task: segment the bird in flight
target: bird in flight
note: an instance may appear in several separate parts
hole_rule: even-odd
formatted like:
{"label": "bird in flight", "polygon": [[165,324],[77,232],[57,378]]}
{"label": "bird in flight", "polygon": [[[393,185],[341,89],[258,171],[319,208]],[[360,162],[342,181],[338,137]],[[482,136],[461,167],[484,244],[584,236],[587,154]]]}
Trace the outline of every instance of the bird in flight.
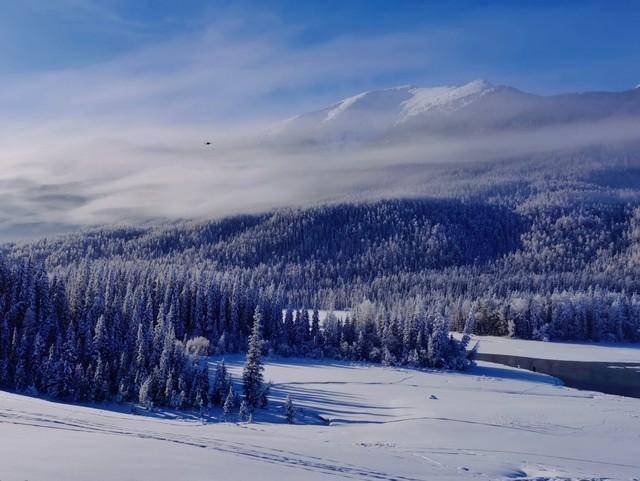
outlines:
{"label": "bird in flight", "polygon": [[205,145],[209,146],[213,144],[209,141],[207,141],[206,140]]}

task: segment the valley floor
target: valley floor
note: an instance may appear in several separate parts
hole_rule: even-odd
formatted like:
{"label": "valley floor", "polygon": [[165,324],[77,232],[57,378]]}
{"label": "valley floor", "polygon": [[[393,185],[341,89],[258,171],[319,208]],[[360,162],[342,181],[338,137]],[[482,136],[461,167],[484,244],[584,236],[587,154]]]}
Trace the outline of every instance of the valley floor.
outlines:
{"label": "valley floor", "polygon": [[[481,362],[467,373],[428,372],[344,363],[286,359],[269,362],[265,375],[274,382],[272,407],[252,424],[221,423],[163,412],[131,414],[125,409],[69,405],[0,391],[0,481],[76,480],[296,480],[343,479],[416,481],[420,480],[575,479],[610,478],[628,480],[640,477],[640,400],[563,388],[553,377]],[[281,400],[290,393],[306,424],[281,424]],[[225,359],[237,378],[241,367],[242,357]]]}

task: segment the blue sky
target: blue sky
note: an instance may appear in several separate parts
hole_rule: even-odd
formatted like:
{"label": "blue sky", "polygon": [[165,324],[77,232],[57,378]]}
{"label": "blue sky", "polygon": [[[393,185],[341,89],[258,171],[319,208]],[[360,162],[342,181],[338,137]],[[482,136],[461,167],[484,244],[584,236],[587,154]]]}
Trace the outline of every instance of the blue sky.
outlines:
{"label": "blue sky", "polygon": [[[224,44],[242,45],[252,41],[271,47],[261,58],[252,58],[251,76],[262,68],[273,69],[292,58],[324,63],[319,72],[313,65],[301,64],[315,73],[304,80],[287,81],[286,77],[256,90],[248,88],[246,95],[237,94],[238,103],[220,109],[220,116],[245,115],[250,98],[251,111],[283,115],[314,107],[361,90],[407,83],[426,85],[463,83],[478,77],[540,93],[593,89],[622,90],[640,83],[640,1],[504,1],[326,1],[308,2],[277,0],[266,1],[142,0],[3,0],[0,21],[0,76],[18,83],[52,73],[85,69],[114,63],[150,49],[160,53],[164,47],[169,51],[164,65],[139,65],[120,72],[118,80],[152,70],[158,76],[179,72],[180,55],[171,50],[174,42],[182,42],[188,52],[212,47],[201,39],[217,32]],[[169,92],[170,100],[208,100],[195,85],[193,91]],[[201,50],[200,67],[214,65],[217,59]],[[168,100],[160,96],[154,101]]]}

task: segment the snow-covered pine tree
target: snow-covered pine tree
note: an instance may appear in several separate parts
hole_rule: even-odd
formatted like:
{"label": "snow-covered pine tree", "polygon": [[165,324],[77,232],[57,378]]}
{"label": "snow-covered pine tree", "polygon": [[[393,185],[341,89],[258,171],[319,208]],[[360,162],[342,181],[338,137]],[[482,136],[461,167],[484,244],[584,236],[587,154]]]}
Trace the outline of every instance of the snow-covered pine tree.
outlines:
{"label": "snow-covered pine tree", "polygon": [[306,344],[309,338],[310,321],[309,318],[308,310],[305,308],[298,311],[298,314],[296,319],[295,328],[296,334],[295,332],[296,347],[301,354],[304,354],[306,349]]}
{"label": "snow-covered pine tree", "polygon": [[259,307],[256,307],[253,318],[253,326],[251,335],[249,339],[249,345],[246,360],[243,371],[243,379],[244,397],[248,407],[252,409],[260,405],[260,395],[263,389],[263,373],[264,367],[262,363],[261,346],[262,348],[261,328],[261,312]]}
{"label": "snow-covered pine tree", "polygon": [[227,420],[228,416],[232,413],[235,406],[236,396],[231,384],[223,406],[223,411],[224,419]]}
{"label": "snow-covered pine tree", "polygon": [[226,367],[224,359],[217,363],[216,371],[214,381],[211,388],[210,399],[212,404],[218,406],[222,405],[229,390],[230,384],[230,377]]}
{"label": "snow-covered pine tree", "polygon": [[145,380],[140,388],[139,393],[139,403],[148,409],[153,406],[153,398],[152,387],[153,381],[152,376],[148,376]]}
{"label": "snow-covered pine tree", "polygon": [[285,416],[287,423],[292,424],[293,424],[294,420],[294,406],[290,395],[287,395],[285,406]]}
{"label": "snow-covered pine tree", "polygon": [[310,337],[315,347],[319,346],[321,342],[320,335],[321,331],[320,330],[320,324],[319,313],[318,309],[314,309],[312,315],[311,326]]}
{"label": "snow-covered pine tree", "polygon": [[460,346],[463,351],[466,351],[467,348],[471,339],[471,334],[473,334],[475,327],[476,321],[473,306],[469,311],[463,330],[463,336],[461,340],[461,346]]}
{"label": "snow-covered pine tree", "polygon": [[269,396],[272,384],[271,382],[263,383],[263,387],[260,393],[259,400],[259,407],[263,409],[267,407],[268,403],[268,396]]}
{"label": "snow-covered pine tree", "polygon": [[209,403],[208,392],[209,394],[209,378],[206,360],[198,358],[196,358],[195,375],[193,382],[193,404],[198,407],[202,415],[204,409]]}
{"label": "snow-covered pine tree", "polygon": [[448,342],[448,324],[442,313],[436,311],[433,321],[433,330],[428,340],[428,359],[429,367],[434,367],[439,368],[444,366],[447,361],[446,350]]}
{"label": "snow-covered pine tree", "polygon": [[293,311],[295,311],[291,308],[288,308],[285,312],[283,324],[283,331],[282,341],[285,346],[282,346],[286,349],[291,348],[295,343],[295,327]]}
{"label": "snow-covered pine tree", "polygon": [[249,414],[249,407],[246,401],[242,399],[239,409],[238,413],[238,417],[241,422],[246,422],[248,418]]}

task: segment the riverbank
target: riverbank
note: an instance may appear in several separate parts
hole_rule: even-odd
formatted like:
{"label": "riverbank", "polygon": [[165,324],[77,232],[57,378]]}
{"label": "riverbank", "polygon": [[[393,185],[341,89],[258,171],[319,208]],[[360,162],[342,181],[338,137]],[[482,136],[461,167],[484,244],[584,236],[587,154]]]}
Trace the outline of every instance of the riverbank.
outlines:
{"label": "riverbank", "polygon": [[[543,359],[548,359],[568,361],[629,363],[640,363],[640,343],[605,343],[583,342],[550,342],[516,339],[492,336],[472,336],[472,346],[477,340],[479,344],[478,353],[507,355]],[[454,333],[454,337],[461,337],[460,333]]]}
{"label": "riverbank", "polygon": [[546,374],[559,378],[567,386],[579,389],[640,398],[640,344],[626,343],[622,344],[602,343],[563,343],[521,340],[489,336],[473,336],[473,342],[479,342],[477,359]]}

